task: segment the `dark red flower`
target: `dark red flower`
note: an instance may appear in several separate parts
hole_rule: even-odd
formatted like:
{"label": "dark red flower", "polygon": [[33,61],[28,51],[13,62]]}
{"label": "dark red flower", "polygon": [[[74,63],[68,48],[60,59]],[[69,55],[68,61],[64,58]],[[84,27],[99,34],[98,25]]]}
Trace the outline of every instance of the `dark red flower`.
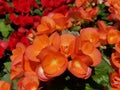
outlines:
{"label": "dark red flower", "polygon": [[0,15],[6,14],[6,13],[10,11],[10,7],[9,3],[3,0],[0,0]]}
{"label": "dark red flower", "polygon": [[47,15],[52,12],[55,13],[61,13],[65,15],[68,11],[69,9],[69,7],[65,5],[62,6],[54,9],[55,10],[49,11],[48,9],[44,10],[44,15]]}
{"label": "dark red flower", "polygon": [[21,41],[24,45],[29,46],[30,44],[30,42],[28,38],[24,36],[21,38]]}
{"label": "dark red flower", "polygon": [[32,16],[33,18],[33,28],[35,28],[40,24],[41,18],[40,16]]}
{"label": "dark red flower", "polygon": [[59,7],[60,6],[65,5],[65,4],[70,2],[74,0],[41,0],[41,2],[42,6],[48,8],[46,9],[51,10],[53,8]]}
{"label": "dark red flower", "polygon": [[0,60],[2,58],[5,50],[1,45],[0,48]]}
{"label": "dark red flower", "polygon": [[29,13],[32,6],[33,7],[38,8],[38,6],[36,2],[34,1],[36,0],[13,0],[12,2],[17,13],[18,12]]}
{"label": "dark red flower", "polygon": [[27,40],[27,35],[28,35],[30,31],[27,30],[21,27],[17,30],[19,31],[16,31],[9,36],[9,42],[8,46],[10,50],[12,50],[17,46],[15,45],[19,42],[21,42],[25,45],[28,46],[30,43],[28,39]]}
{"label": "dark red flower", "polygon": [[38,24],[40,24],[40,21],[41,17],[39,16],[27,16],[29,15],[23,16],[24,15],[15,16],[14,14],[10,14],[10,20],[16,25],[18,25],[24,27],[34,27],[32,28],[37,27]]}
{"label": "dark red flower", "polygon": [[10,14],[10,19],[14,24],[19,25],[24,27],[27,26],[27,27],[32,25],[33,24],[33,20],[32,16],[27,16],[29,15],[23,16],[24,15],[15,16],[14,14]]}

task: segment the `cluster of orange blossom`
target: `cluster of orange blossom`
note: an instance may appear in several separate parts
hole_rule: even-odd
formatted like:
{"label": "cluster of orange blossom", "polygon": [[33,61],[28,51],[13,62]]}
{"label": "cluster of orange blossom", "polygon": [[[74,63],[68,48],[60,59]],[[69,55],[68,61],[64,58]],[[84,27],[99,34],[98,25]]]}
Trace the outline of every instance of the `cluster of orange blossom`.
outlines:
{"label": "cluster of orange blossom", "polygon": [[[37,88],[35,90],[38,88],[40,81],[47,81],[55,77],[60,75],[65,72],[66,68],[67,69],[75,76],[79,78],[83,78],[86,79],[90,77],[92,71],[91,67],[97,66],[101,61],[101,54],[99,50],[97,49],[102,45],[109,43],[107,44],[115,44],[115,50],[119,51],[120,32],[118,30],[111,26],[106,26],[103,21],[98,21],[98,28],[88,27],[89,28],[84,28],[80,30],[79,35],[74,35],[70,33],[67,33],[61,34],[61,31],[66,30],[64,29],[69,28],[73,25],[72,21],[65,16],[61,14],[57,13],[53,14],[48,15],[50,16],[43,16],[41,20],[41,24],[37,26],[37,31],[29,34],[28,37],[31,41],[32,44],[27,47],[24,46],[24,44],[20,43],[17,44],[15,49],[12,51],[13,55],[11,57],[12,64],[11,67],[11,71],[10,75],[11,80],[13,80],[22,76],[24,76],[19,80],[18,85],[19,90],[29,90],[33,88]],[[120,67],[118,62],[117,60],[119,57],[119,53],[120,52],[116,52],[112,54],[112,60],[114,65]],[[30,85],[31,87],[28,86]]]}

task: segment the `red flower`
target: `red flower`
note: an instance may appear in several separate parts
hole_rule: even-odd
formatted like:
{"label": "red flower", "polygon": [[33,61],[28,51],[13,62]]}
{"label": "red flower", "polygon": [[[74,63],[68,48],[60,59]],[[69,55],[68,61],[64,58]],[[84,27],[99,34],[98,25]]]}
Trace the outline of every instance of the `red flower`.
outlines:
{"label": "red flower", "polygon": [[8,45],[8,42],[4,40],[0,40],[0,58],[2,58],[4,53],[5,49],[7,49]]}
{"label": "red flower", "polygon": [[6,12],[10,11],[10,7],[9,3],[5,2],[4,0],[0,0],[0,15],[5,14],[6,14]]}
{"label": "red flower", "polygon": [[55,10],[49,11],[48,9],[44,10],[44,15],[47,15],[52,12],[55,13],[61,13],[65,15],[68,11],[69,9],[69,7],[65,5],[61,5],[63,6],[53,9]]}
{"label": "red flower", "polygon": [[10,50],[13,50],[18,42],[22,42],[24,45],[28,46],[30,43],[28,39],[27,40],[27,36],[29,33],[28,34],[29,30],[27,33],[27,30],[21,27],[22,28],[17,29],[19,30],[13,33],[9,36],[9,42],[8,46]]}
{"label": "red flower", "polygon": [[23,16],[24,15],[15,16],[14,14],[10,14],[10,17],[9,17],[12,22],[17,25],[19,25],[23,27],[32,27],[33,25],[33,28],[37,27],[37,26],[40,22],[41,17],[39,16],[27,16],[29,15]]}
{"label": "red flower", "polygon": [[4,53],[5,49],[1,46],[0,47],[0,59],[1,59]]}
{"label": "red flower", "polygon": [[74,1],[72,0],[41,0],[41,3],[43,7],[45,7],[50,10],[57,7],[64,5],[67,3]]}
{"label": "red flower", "polygon": [[11,14],[10,17],[10,19],[14,24],[19,25],[24,27],[25,26],[31,26],[33,24],[33,20],[32,16],[26,16],[28,15],[24,16],[22,15],[16,16],[13,14]]}
{"label": "red flower", "polygon": [[[14,7],[16,11],[17,12],[21,12],[26,13],[30,12],[30,8],[33,7],[37,8],[38,6],[36,2],[34,1],[36,0],[14,0],[12,1],[14,6]],[[24,2],[24,3],[23,4],[23,2]]]}

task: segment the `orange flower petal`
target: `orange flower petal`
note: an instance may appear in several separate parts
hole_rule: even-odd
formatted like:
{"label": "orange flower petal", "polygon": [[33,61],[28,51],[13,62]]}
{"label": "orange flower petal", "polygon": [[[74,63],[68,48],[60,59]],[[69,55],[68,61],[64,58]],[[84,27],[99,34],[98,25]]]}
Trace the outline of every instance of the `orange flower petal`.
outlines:
{"label": "orange flower petal", "polygon": [[99,40],[99,33],[98,33],[96,28],[85,28],[81,30],[80,33],[80,40],[83,41],[87,41],[91,42],[94,46],[98,46]]}
{"label": "orange flower petal", "polygon": [[82,53],[81,53],[77,55],[73,58],[74,60],[74,58],[79,60],[86,64],[88,66],[89,66],[93,64],[92,58],[89,56]]}
{"label": "orange flower petal", "polygon": [[25,56],[24,55],[23,63],[23,67],[24,73],[30,73],[28,74],[32,73],[30,74],[36,74],[35,70],[37,66],[39,63],[35,62],[34,62],[30,60]]}
{"label": "orange flower petal", "polygon": [[87,79],[90,75],[91,71],[87,65],[80,60],[78,59],[74,59],[70,61],[69,60],[68,66],[68,70],[75,76],[79,78],[86,78]]}
{"label": "orange flower petal", "polygon": [[59,30],[63,30],[67,28],[68,27],[72,26],[72,25],[68,19],[63,15],[61,13],[57,13],[53,15],[52,18],[55,22],[56,26],[56,29]]}
{"label": "orange flower petal", "polygon": [[67,67],[67,60],[64,56],[59,53],[55,53],[57,54],[51,54],[47,55],[43,62],[42,61],[42,66],[46,76],[49,77],[53,77],[61,75],[66,69]]}
{"label": "orange flower petal", "polygon": [[60,40],[60,35],[56,32],[54,33],[49,37],[50,41],[50,44],[56,48],[58,50],[60,46],[61,38]]}
{"label": "orange flower petal", "polygon": [[49,43],[49,39],[47,35],[39,35],[41,36],[37,36],[34,41],[33,44],[33,45],[28,46],[25,52],[25,54],[30,60],[38,62],[40,61],[37,57],[41,50],[47,46],[48,46],[50,42]]}
{"label": "orange flower petal", "polygon": [[95,48],[93,44],[92,43],[83,41],[83,42],[80,43],[80,48],[83,53],[88,55],[89,53],[93,53],[92,52]]}
{"label": "orange flower petal", "polygon": [[119,40],[120,42],[120,32],[118,30],[112,29],[108,32],[107,37],[107,39],[109,44],[114,44],[118,42]]}
{"label": "orange flower petal", "polygon": [[40,80],[43,81],[47,81],[52,78],[46,76],[43,69],[41,65],[39,65],[36,70],[37,75]]}
{"label": "orange flower petal", "polygon": [[4,81],[0,81],[0,90],[11,90],[11,86],[8,82]]}
{"label": "orange flower petal", "polygon": [[40,62],[40,60],[36,57],[39,53],[41,51],[38,50],[36,51],[33,46],[34,45],[31,45],[27,47],[25,53],[25,55],[28,57],[26,58],[30,58],[28,59],[35,62]]}
{"label": "orange flower petal", "polygon": [[114,49],[118,52],[120,53],[120,41],[116,43]]}
{"label": "orange flower petal", "polygon": [[79,7],[83,5],[88,1],[86,0],[75,0],[75,6]]}
{"label": "orange flower petal", "polygon": [[101,63],[102,59],[100,51],[98,49],[94,49],[92,53],[91,53],[87,55],[90,56],[93,62],[94,63],[90,66],[96,66]]}
{"label": "orange flower petal", "polygon": [[110,82],[112,87],[117,88],[117,90],[119,90],[120,88],[120,77],[119,73],[115,72],[111,74],[110,77]]}
{"label": "orange flower petal", "polygon": [[17,78],[23,75],[23,69],[22,65],[23,55],[19,56],[17,56],[12,62],[10,70],[10,79],[12,80]]}
{"label": "orange flower petal", "polygon": [[75,41],[75,36],[71,34],[63,34],[62,36],[61,34],[61,38],[60,49],[61,53],[68,57],[68,56],[72,54],[74,50],[73,51],[74,47],[73,45],[75,44],[73,44]]}
{"label": "orange flower petal", "polygon": [[25,50],[25,45],[21,43],[17,43],[16,48],[17,49],[12,50],[12,54],[14,54],[9,58],[13,61],[17,56],[22,55],[23,55],[23,54]]}
{"label": "orange flower petal", "polygon": [[48,33],[50,29],[49,28],[47,24],[40,24],[39,26],[38,24],[37,30],[37,34],[43,34]]}
{"label": "orange flower petal", "polygon": [[37,77],[33,75],[28,75],[30,76],[26,76],[22,78],[18,81],[18,90],[38,90],[39,82]]}
{"label": "orange flower petal", "polygon": [[43,16],[45,17],[42,17],[41,22],[40,26],[39,24],[37,28],[38,34],[49,34],[53,32],[56,28],[56,25],[53,19],[47,16]]}
{"label": "orange flower petal", "polygon": [[44,48],[40,53],[38,57],[39,59],[40,57],[41,62],[41,66],[45,74],[45,76],[49,77],[53,77],[58,76],[63,73],[66,69],[67,65],[67,61],[68,62],[66,57],[56,50],[53,46],[49,46],[49,47]]}
{"label": "orange flower petal", "polygon": [[111,60],[114,65],[119,68],[120,68],[120,53],[116,52],[114,53],[112,53]]}

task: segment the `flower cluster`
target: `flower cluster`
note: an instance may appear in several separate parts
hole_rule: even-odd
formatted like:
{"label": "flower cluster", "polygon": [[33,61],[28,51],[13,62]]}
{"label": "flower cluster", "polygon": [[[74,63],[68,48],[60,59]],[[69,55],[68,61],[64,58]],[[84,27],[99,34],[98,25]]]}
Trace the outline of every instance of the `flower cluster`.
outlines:
{"label": "flower cluster", "polygon": [[[10,1],[0,0],[0,20],[2,20],[0,27],[1,40],[0,41],[0,57],[1,61],[5,59],[7,51],[10,51],[9,56],[9,60],[4,61],[4,63],[9,62],[11,63],[8,72],[4,72],[10,74],[10,82],[5,81],[0,79],[0,90],[10,90],[15,88],[14,81],[17,80],[17,86],[16,84],[18,90],[46,90],[43,83],[50,83],[57,77],[61,76],[67,72],[71,75],[78,79],[87,80],[93,76],[93,80],[99,74],[97,71],[99,67],[103,65],[104,62],[109,66],[103,66],[113,68],[107,71],[108,78],[108,83],[111,85],[103,85],[103,86],[113,90],[119,90],[120,88],[120,33],[119,29],[120,21],[120,1],[118,0],[58,0],[14,0]],[[95,79],[98,85],[100,82]],[[103,67],[99,69],[105,68]]]}

